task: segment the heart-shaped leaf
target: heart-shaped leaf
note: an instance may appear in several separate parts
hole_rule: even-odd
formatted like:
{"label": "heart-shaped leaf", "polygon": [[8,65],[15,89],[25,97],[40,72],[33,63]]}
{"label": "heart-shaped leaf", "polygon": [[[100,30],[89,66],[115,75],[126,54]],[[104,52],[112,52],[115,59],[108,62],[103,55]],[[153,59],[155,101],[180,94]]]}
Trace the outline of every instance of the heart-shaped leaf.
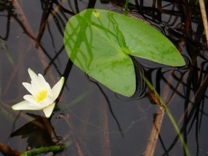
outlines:
{"label": "heart-shaped leaf", "polygon": [[136,56],[160,63],[172,66],[181,66],[185,64],[184,60],[173,44],[163,35],[153,27],[142,21],[123,15],[111,11],[95,9],[87,9],[69,19],[64,34],[64,44],[69,57],[79,68],[115,92],[129,97],[133,95],[136,88],[136,84],[134,66],[130,56]]}

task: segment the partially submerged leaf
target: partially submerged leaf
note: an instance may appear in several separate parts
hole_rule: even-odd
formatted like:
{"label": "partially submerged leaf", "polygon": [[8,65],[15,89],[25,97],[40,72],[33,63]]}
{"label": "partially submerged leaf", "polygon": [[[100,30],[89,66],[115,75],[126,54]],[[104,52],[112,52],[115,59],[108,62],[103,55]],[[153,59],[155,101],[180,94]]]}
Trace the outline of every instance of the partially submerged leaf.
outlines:
{"label": "partially submerged leaf", "polygon": [[130,56],[136,56],[160,63],[172,66],[181,66],[185,64],[183,59],[175,47],[169,40],[153,27],[139,20],[110,11],[95,9],[87,9],[69,19],[64,34],[64,44],[69,57],[77,66],[92,77],[100,82],[115,92],[129,97],[133,95],[136,88],[136,84],[134,66]]}

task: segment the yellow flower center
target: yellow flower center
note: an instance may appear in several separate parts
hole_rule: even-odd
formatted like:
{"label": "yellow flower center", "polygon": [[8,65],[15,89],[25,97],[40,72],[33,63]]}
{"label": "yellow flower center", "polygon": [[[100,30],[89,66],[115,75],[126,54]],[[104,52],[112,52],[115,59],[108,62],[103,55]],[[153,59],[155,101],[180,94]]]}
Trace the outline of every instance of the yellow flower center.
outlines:
{"label": "yellow flower center", "polygon": [[46,91],[48,90],[41,90],[36,96],[36,102],[40,102],[44,100],[45,99],[48,92]]}

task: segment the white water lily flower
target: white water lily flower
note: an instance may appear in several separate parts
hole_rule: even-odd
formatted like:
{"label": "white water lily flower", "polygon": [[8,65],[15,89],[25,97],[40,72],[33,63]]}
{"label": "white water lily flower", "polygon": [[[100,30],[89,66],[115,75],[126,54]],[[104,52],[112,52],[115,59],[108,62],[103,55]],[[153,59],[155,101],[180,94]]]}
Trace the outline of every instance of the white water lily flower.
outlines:
{"label": "white water lily flower", "polygon": [[45,81],[44,77],[40,74],[36,75],[29,67],[28,72],[31,79],[31,84],[29,83],[24,82],[22,83],[25,88],[29,91],[31,95],[26,95],[23,97],[25,100],[16,104],[12,106],[12,109],[17,110],[43,110],[44,113],[46,117],[50,117],[53,111],[55,105],[55,101],[60,93],[64,83],[64,77],[63,77],[56,83],[52,89],[51,88],[49,84]]}

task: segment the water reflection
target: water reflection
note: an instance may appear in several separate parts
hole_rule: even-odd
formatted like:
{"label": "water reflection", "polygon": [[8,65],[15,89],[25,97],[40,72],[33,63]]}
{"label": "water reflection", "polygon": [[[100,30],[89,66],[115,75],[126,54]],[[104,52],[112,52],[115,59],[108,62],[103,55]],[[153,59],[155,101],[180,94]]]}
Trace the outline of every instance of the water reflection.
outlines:
{"label": "water reflection", "polygon": [[[63,155],[143,155],[153,123],[153,116],[156,112],[157,106],[152,105],[149,99],[146,95],[140,99],[129,100],[118,98],[104,86],[100,85],[104,91],[111,106],[113,112],[120,125],[125,137],[121,137],[118,125],[109,110],[107,100],[103,97],[103,93],[96,87],[94,83],[90,82],[81,71],[69,62],[62,43],[63,31],[68,18],[89,6],[94,8],[95,1],[90,1],[90,4],[84,1],[54,1],[51,3],[48,1],[19,2],[19,8],[13,2],[7,1],[12,5],[7,6],[3,3],[0,3],[0,20],[1,25],[0,32],[1,38],[7,47],[11,57],[14,61],[14,67],[5,54],[5,50],[0,49],[0,85],[1,123],[3,124],[0,130],[0,135],[1,141],[23,152],[28,146],[35,147],[54,144],[55,141],[51,138],[50,131],[40,117],[33,115],[34,119],[30,122],[21,115],[15,123],[16,127],[11,134],[12,138],[8,139],[14,122],[14,119],[17,115],[9,108],[12,104],[21,100],[24,93],[24,89],[21,84],[27,77],[26,69],[29,67],[33,68],[43,73],[53,82],[63,74],[68,80],[59,103],[60,110],[56,111],[50,120],[49,127],[53,128],[58,140],[65,136],[69,136],[66,141],[71,140],[75,142],[72,146],[65,149]],[[164,30],[166,34],[175,44],[183,54],[187,64],[185,67],[174,69],[162,66],[159,67],[149,62],[142,60],[138,60],[148,78],[153,84],[162,97],[167,103],[179,125],[192,155],[207,155],[207,133],[208,129],[207,124],[207,50],[203,33],[203,28],[200,17],[200,11],[194,1],[187,2],[181,1],[176,1],[173,3],[170,1],[141,1],[132,2],[133,8],[143,15],[144,18],[151,22],[155,23]],[[184,155],[175,133],[169,120],[165,118],[160,134],[160,140],[155,151],[155,155]],[[23,20],[27,20],[34,33],[29,31]],[[85,96],[80,96],[92,88],[94,90]],[[111,8],[111,4],[106,4],[102,7]],[[46,137],[37,136],[37,131]],[[25,136],[25,140],[16,136]],[[143,93],[138,90],[139,97]],[[34,123],[38,130],[34,129]],[[40,126],[36,126],[36,121]],[[199,51],[203,48],[203,52]],[[25,15],[26,18],[21,18]]]}
{"label": "water reflection", "polygon": [[56,144],[55,139],[57,142],[57,137],[54,133],[52,126],[49,120],[48,119],[37,115],[31,114],[28,113],[28,115],[34,118],[36,118],[35,119],[27,123],[18,129],[11,133],[13,134],[9,135],[12,137],[19,136],[21,136],[21,138],[27,138],[27,148],[25,149],[31,149],[35,148],[46,147],[51,146]]}

